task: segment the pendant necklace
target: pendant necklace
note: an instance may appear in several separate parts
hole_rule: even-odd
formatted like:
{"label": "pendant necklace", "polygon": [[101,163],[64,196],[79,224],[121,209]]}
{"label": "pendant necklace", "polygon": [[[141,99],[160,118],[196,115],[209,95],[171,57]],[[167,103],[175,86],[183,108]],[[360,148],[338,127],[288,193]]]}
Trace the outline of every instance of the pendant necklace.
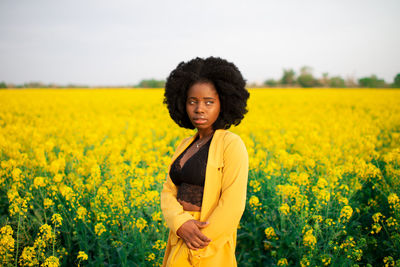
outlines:
{"label": "pendant necklace", "polygon": [[196,146],[197,149],[201,146],[204,141],[204,140],[209,139],[210,135],[211,137],[212,135],[211,133],[208,137],[204,138],[202,138],[204,139],[200,141],[202,142],[197,143]]}

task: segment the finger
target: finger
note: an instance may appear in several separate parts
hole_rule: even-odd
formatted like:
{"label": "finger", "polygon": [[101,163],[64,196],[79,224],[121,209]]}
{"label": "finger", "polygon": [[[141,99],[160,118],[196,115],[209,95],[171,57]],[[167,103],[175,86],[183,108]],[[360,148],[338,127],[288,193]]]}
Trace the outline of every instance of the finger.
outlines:
{"label": "finger", "polygon": [[186,242],[187,247],[192,250],[197,250],[197,248],[193,247],[191,243],[190,242]]}
{"label": "finger", "polygon": [[199,249],[201,249],[206,248],[208,245],[209,244],[202,246],[199,247]]}
{"label": "finger", "polygon": [[208,226],[209,224],[208,220],[207,222],[201,222],[196,220],[195,223],[199,228],[204,228]]}
{"label": "finger", "polygon": [[191,240],[191,244],[194,248],[198,249],[196,248],[202,247],[200,246],[204,244],[203,243],[200,239],[196,238]]}
{"label": "finger", "polygon": [[195,242],[199,245],[194,247],[198,247],[198,248],[207,246],[209,243],[209,241],[205,241],[203,240],[198,236],[196,236],[193,240],[192,245]]}
{"label": "finger", "polygon": [[211,239],[210,239],[206,236],[199,230],[195,231],[196,236],[201,240],[204,242],[211,242]]}

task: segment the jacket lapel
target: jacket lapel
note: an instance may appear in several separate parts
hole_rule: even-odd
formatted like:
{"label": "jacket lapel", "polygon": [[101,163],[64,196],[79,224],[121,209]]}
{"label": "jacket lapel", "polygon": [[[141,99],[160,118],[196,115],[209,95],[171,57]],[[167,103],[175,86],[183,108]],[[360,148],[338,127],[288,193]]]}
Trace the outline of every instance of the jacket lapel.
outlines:
{"label": "jacket lapel", "polygon": [[175,160],[193,141],[197,136],[198,134],[198,132],[195,132],[197,133],[190,138],[187,138],[185,142],[184,142],[177,148],[176,152],[173,156],[171,161],[171,165]]}
{"label": "jacket lapel", "polygon": [[200,221],[206,221],[206,220],[217,205],[221,192],[221,184],[223,164],[223,160],[224,138],[226,130],[219,129],[215,131],[215,132],[210,145],[207,163],[203,196],[200,219]]}
{"label": "jacket lapel", "polygon": [[[200,221],[206,221],[211,214],[211,213],[218,204],[219,199],[221,192],[222,177],[223,165],[223,160],[224,138],[227,131],[222,129],[217,129],[215,132],[210,144],[207,162],[205,181],[202,204],[201,208]],[[186,140],[177,150],[173,157],[171,162],[174,162],[177,157],[189,146],[197,136],[198,132],[196,134]]]}

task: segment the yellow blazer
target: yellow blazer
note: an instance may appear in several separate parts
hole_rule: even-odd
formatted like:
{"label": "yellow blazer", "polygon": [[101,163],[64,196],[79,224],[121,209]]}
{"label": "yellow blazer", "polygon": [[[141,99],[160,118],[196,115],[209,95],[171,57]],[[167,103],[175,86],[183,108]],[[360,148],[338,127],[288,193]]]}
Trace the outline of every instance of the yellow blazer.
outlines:
{"label": "yellow blazer", "polygon": [[[228,263],[223,266],[236,266],[235,250],[236,244],[236,234],[238,225],[245,208],[248,176],[248,155],[244,143],[238,135],[226,130],[219,129],[215,131],[213,138],[210,145],[206,170],[204,190],[200,216],[200,221],[207,221],[211,223],[200,231],[212,240],[207,247],[196,251],[189,249],[189,259],[193,266],[199,266],[203,259],[214,256],[224,246],[230,246],[229,255],[226,253],[218,257],[224,257],[222,262]],[[164,258],[164,267],[172,246],[177,243],[179,237],[175,233],[183,223],[194,218],[191,214],[183,210],[183,208],[176,198],[177,194],[177,188],[169,176],[169,169],[168,176],[164,184],[161,194],[161,208],[166,222],[170,230]],[[198,132],[194,136],[184,139],[177,148],[172,158],[172,162],[181,154],[196,137]]]}

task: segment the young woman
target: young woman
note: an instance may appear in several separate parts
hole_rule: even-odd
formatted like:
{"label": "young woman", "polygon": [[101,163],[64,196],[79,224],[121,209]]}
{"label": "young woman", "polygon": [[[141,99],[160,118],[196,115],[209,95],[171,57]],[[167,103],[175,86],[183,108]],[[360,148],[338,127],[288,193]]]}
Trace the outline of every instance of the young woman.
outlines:
{"label": "young woman", "polygon": [[164,258],[163,266],[237,266],[235,254],[237,228],[245,207],[248,172],[248,155],[244,144],[239,136],[227,130],[232,125],[238,125],[247,111],[246,106],[249,94],[245,87],[245,81],[237,67],[232,63],[220,58],[210,57],[205,59],[196,58],[187,62],[182,62],[171,73],[166,82],[164,102],[167,106],[171,117],[181,128],[198,129],[194,136],[184,139],[178,146],[173,156],[168,175],[161,194],[161,208],[167,224],[170,230]]}

